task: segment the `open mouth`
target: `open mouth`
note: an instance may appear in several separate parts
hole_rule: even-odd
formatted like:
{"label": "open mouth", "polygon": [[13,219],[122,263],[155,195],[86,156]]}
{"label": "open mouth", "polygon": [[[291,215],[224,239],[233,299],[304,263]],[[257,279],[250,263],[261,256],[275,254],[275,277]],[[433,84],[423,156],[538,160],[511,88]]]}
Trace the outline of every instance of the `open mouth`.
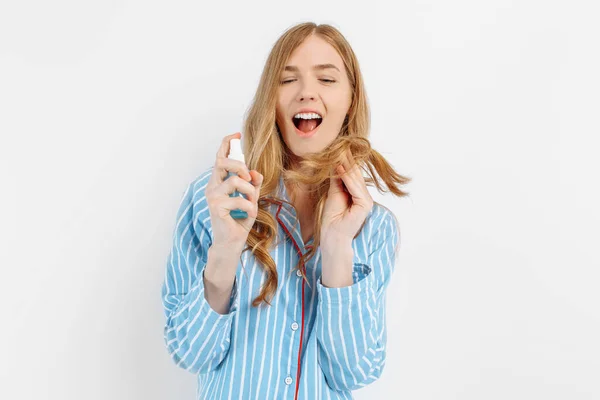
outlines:
{"label": "open mouth", "polygon": [[292,120],[296,128],[302,132],[307,133],[312,131],[318,127],[322,122],[322,118],[315,118],[307,119],[297,118],[293,117]]}

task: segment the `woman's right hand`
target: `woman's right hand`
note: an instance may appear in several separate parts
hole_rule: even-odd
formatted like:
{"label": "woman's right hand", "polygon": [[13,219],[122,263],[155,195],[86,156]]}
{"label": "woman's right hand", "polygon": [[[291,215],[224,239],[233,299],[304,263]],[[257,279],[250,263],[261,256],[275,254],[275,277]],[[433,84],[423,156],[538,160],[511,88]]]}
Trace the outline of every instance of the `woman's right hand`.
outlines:
{"label": "woman's right hand", "polygon": [[[255,170],[249,171],[246,165],[241,161],[227,158],[230,150],[229,141],[233,138],[241,138],[241,133],[237,132],[231,135],[225,136],[218,151],[214,169],[206,188],[205,193],[209,208],[213,233],[213,246],[217,245],[223,249],[229,248],[241,252],[257,216],[258,210],[258,201],[263,180],[263,176]],[[247,212],[248,217],[244,219],[235,219],[230,216],[230,210],[240,209]],[[241,196],[233,197],[228,196],[236,190],[247,196],[248,200]],[[227,178],[228,170],[238,174]]]}

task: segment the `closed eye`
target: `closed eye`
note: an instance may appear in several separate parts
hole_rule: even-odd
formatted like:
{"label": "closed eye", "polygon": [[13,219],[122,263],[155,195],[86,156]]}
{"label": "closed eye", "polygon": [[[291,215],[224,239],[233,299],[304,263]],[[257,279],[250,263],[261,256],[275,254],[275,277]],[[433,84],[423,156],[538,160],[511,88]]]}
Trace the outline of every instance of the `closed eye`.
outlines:
{"label": "closed eye", "polygon": [[[325,79],[319,79],[322,81],[328,83],[332,83],[336,82],[335,80]],[[294,81],[297,79],[292,79],[290,80],[282,81],[281,84],[286,84]]]}

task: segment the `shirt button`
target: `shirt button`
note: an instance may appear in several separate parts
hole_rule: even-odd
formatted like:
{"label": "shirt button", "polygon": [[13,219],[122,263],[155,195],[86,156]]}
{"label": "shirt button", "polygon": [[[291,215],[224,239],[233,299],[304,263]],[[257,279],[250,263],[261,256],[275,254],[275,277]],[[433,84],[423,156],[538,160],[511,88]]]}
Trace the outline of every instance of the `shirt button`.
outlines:
{"label": "shirt button", "polygon": [[291,325],[291,329],[295,331],[297,330],[299,326],[298,323],[294,322]]}
{"label": "shirt button", "polygon": [[303,276],[302,275],[301,271],[299,269],[296,271],[296,275],[299,277]]}
{"label": "shirt button", "polygon": [[288,386],[289,385],[292,383],[292,378],[288,376],[288,377],[285,378],[285,382]]}

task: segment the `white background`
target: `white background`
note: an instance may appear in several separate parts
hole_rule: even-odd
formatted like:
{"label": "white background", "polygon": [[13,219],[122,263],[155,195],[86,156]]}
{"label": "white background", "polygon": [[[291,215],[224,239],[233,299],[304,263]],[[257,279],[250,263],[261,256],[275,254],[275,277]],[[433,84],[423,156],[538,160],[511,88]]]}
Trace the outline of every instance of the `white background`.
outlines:
{"label": "white background", "polygon": [[306,20],[335,25],[346,36],[359,57],[372,110],[372,143],[401,173],[413,177],[409,198],[399,199],[373,191],[374,198],[391,208],[400,220],[402,241],[397,268],[388,293],[388,358],[383,377],[355,394],[356,399],[464,400],[517,399],[600,399],[600,279],[599,144],[600,77],[598,6],[591,1],[399,1],[337,2],[59,1],[6,1],[0,7],[0,172],[1,276],[0,399],[104,400],[194,399],[195,377],[171,363],[163,342],[163,314],[159,296],[177,208],[186,185],[212,164],[222,137],[240,130],[270,47],[288,27]]}

